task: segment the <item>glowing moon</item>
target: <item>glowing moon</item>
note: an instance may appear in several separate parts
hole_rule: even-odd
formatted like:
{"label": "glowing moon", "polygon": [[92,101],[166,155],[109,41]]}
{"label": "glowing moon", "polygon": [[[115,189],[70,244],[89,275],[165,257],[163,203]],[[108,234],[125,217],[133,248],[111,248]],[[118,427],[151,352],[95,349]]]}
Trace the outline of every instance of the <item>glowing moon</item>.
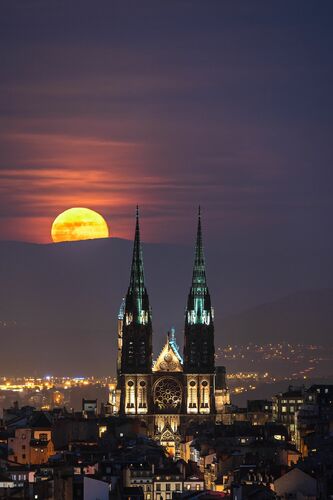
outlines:
{"label": "glowing moon", "polygon": [[57,216],[52,225],[51,234],[53,242],[72,241],[101,238],[107,238],[109,235],[109,230],[105,219],[98,213],[90,209],[81,207],[75,207],[66,210]]}

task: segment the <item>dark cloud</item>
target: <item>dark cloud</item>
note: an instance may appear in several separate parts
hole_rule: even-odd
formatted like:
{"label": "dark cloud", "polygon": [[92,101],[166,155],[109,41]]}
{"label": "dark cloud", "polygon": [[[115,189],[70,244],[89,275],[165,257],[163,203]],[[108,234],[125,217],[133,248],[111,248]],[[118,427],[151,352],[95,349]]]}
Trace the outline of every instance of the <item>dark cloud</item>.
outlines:
{"label": "dark cloud", "polygon": [[1,3],[0,12],[2,77],[0,87],[0,226],[2,238],[48,241],[50,223],[61,210],[78,204],[97,209],[110,221],[112,235],[129,237],[134,204],[142,204],[147,218],[145,236],[153,241],[179,239],[188,242],[191,232],[194,207],[200,202],[205,208],[207,238],[224,244],[232,238],[259,251],[267,238],[274,244],[282,240],[292,247],[296,241],[309,245],[331,245],[332,239],[329,223],[332,216],[332,61],[332,2],[269,2],[173,1],[167,2],[101,1],[93,5],[91,1],[56,2],[7,0]]}

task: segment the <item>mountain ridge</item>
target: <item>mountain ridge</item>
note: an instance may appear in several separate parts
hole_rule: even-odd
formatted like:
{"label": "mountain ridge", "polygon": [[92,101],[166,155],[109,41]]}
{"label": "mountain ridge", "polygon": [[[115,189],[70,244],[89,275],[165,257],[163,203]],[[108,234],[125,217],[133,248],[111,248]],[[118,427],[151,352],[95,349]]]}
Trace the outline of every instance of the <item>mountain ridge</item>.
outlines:
{"label": "mountain ridge", "polygon": [[[104,239],[52,244],[0,242],[0,322],[15,322],[14,326],[0,327],[2,349],[0,355],[1,371],[5,374],[14,369],[19,373],[28,373],[32,368],[40,373],[110,373],[114,371],[116,351],[116,326],[118,309],[128,286],[133,242],[119,238]],[[271,312],[271,321],[267,316],[267,307],[256,312],[256,317],[246,311],[266,302],[276,301],[295,290],[320,290],[333,283],[330,256],[318,258],[310,254],[298,259],[279,254],[249,255],[246,248],[227,248],[206,245],[207,277],[215,313],[216,343],[220,345],[230,342],[246,342],[251,339],[263,341],[270,337],[272,341],[280,339],[282,333],[292,336],[285,324],[278,319],[279,310]],[[195,246],[158,243],[143,243],[146,282],[153,312],[154,342],[154,353],[159,351],[171,326],[176,328],[178,342],[182,345],[182,335],[186,302],[191,280]],[[330,330],[331,318],[326,310],[333,309],[329,292],[325,312],[317,312],[327,321],[321,341]],[[303,336],[306,341],[321,338],[314,329],[316,317],[313,316]],[[302,329],[307,322],[298,311],[299,323]],[[297,327],[294,337],[303,337]],[[266,329],[273,329],[270,335],[265,334]]]}

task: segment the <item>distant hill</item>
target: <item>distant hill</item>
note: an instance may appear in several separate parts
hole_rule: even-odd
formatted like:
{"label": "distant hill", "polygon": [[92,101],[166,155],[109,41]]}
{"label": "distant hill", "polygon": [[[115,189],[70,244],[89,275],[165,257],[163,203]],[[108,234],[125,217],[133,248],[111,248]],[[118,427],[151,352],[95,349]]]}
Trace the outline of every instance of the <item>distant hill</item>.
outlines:
{"label": "distant hill", "polygon": [[252,308],[241,313],[223,318],[221,322],[221,334],[218,339],[225,342],[236,343],[234,342],[244,343],[251,341],[262,343],[274,342],[276,339],[289,341],[293,343],[305,343],[332,344],[333,328],[333,289],[322,289],[324,290],[301,291],[288,295],[280,299]]}
{"label": "distant hill", "polygon": [[[43,245],[15,242],[0,242],[0,374],[47,374],[106,374],[115,371],[116,319],[120,303],[128,285],[132,246],[130,240],[110,239]],[[303,254],[291,255],[283,249],[255,254],[245,248],[223,248],[207,245],[206,253],[208,281],[215,310],[216,338],[221,345],[227,342],[264,341],[286,338],[308,342],[328,341],[332,326],[332,290],[319,290],[333,284],[333,274],[330,252],[321,252],[319,256],[305,249]],[[185,305],[191,280],[194,247],[162,244],[144,244],[144,253],[146,280],[153,312],[154,350],[158,352],[164,340],[168,328],[175,326],[181,344]],[[298,289],[320,289],[316,291],[290,295],[283,299],[276,299]],[[253,309],[257,304],[271,302]]]}

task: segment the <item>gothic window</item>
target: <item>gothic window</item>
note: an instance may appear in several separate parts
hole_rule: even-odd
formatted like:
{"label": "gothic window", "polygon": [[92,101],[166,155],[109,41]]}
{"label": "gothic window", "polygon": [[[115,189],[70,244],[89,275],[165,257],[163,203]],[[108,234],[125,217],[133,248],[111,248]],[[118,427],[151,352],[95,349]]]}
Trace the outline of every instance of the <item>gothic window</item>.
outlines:
{"label": "gothic window", "polygon": [[138,397],[138,407],[142,409],[145,408],[147,408],[146,397],[146,382],[142,380],[141,380],[139,384]]}
{"label": "gothic window", "polygon": [[177,408],[180,406],[182,399],[182,390],[180,385],[178,381],[174,379],[170,378],[162,378],[156,383],[154,391],[154,400],[156,405],[161,409],[172,409]]}
{"label": "gothic window", "polygon": [[196,402],[197,398],[196,395],[196,382],[192,380],[189,384],[190,388],[189,389],[189,408],[196,408],[197,406]]}
{"label": "gothic window", "polygon": [[140,364],[144,364],[146,360],[146,350],[145,341],[143,340],[141,340],[139,348]]}
{"label": "gothic window", "polygon": [[190,364],[194,365],[196,361],[196,348],[195,341],[191,341],[190,346]]}
{"label": "gothic window", "polygon": [[129,341],[128,344],[128,362],[129,364],[133,364],[134,360],[134,343],[133,341]]}
{"label": "gothic window", "polygon": [[134,386],[134,382],[132,381],[128,381],[127,384],[127,408],[134,408],[135,406],[135,399]]}
{"label": "gothic window", "polygon": [[208,382],[206,381],[202,381],[201,386],[201,402],[200,407],[203,408],[209,408],[209,392]]}
{"label": "gothic window", "polygon": [[208,362],[208,346],[207,341],[204,341],[203,343],[202,356],[202,360],[203,364],[207,364]]}

